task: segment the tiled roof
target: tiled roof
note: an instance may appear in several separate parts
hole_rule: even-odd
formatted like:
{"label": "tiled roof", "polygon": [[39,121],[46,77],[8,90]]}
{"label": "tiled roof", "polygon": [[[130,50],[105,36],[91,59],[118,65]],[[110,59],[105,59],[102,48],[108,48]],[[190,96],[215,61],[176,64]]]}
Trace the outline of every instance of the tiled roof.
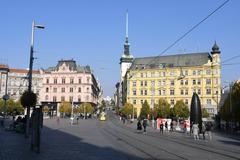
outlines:
{"label": "tiled roof", "polygon": [[202,66],[202,65],[207,63],[209,59],[210,61],[212,58],[209,53],[205,52],[206,53],[198,53],[180,54],[173,55],[159,56],[149,57],[135,58],[130,68],[131,69],[139,69],[155,68],[174,67],[179,67],[198,66]]}

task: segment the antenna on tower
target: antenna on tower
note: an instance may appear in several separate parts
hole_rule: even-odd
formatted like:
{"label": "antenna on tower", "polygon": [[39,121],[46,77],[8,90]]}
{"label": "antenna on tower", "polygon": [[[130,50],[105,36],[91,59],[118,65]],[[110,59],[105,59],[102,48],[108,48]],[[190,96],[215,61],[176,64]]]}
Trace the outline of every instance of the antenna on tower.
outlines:
{"label": "antenna on tower", "polygon": [[126,10],[126,38],[128,38],[128,10]]}

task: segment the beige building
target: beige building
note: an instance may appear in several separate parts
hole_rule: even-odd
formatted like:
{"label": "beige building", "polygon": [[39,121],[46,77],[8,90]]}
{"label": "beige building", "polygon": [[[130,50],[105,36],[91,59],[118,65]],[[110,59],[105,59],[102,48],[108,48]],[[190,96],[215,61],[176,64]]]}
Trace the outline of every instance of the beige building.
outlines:
{"label": "beige building", "polygon": [[220,50],[216,43],[215,43],[212,49],[211,53],[206,52],[200,53],[181,54],[162,56],[152,57],[134,58],[132,63],[125,76],[122,89],[123,99],[123,103],[128,102],[132,103],[138,114],[139,115],[143,101],[147,100],[151,107],[152,107],[154,103],[157,103],[159,98],[164,98],[173,106],[177,100],[183,100],[190,107],[193,92],[196,92],[200,98],[202,107],[206,108],[212,117],[217,111],[218,105],[221,98],[220,85],[221,76],[220,55]]}

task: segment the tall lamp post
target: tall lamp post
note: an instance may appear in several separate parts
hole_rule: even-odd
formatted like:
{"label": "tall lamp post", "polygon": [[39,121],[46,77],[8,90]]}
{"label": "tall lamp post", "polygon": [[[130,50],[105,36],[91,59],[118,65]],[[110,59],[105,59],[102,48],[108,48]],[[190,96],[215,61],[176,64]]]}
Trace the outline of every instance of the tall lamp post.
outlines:
{"label": "tall lamp post", "polygon": [[[31,92],[32,84],[32,74],[33,64],[34,56],[33,58],[34,46],[34,36],[35,28],[44,29],[45,27],[41,25],[36,25],[34,21],[32,23],[31,43],[30,50],[30,59],[29,66],[28,81],[29,79],[28,86],[28,90],[29,94]],[[26,121],[27,119],[26,124],[26,132],[25,137],[28,138],[29,134],[29,124],[30,110],[30,106],[27,106],[27,114]]]}

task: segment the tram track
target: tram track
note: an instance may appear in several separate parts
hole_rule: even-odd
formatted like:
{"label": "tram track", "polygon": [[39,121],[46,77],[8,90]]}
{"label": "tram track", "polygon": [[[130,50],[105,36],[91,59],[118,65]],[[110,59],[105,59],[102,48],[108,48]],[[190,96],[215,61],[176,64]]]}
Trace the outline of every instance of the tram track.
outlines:
{"label": "tram track", "polygon": [[[192,148],[198,149],[206,152],[212,153],[223,156],[229,158],[240,160],[240,158],[237,156],[233,156],[232,153],[236,154],[240,154],[239,153],[231,151],[227,151],[222,149],[217,148],[213,148],[210,146],[205,145],[201,144],[199,145],[206,147],[204,148],[203,148],[199,146],[196,146],[200,144],[195,145],[194,143],[186,143],[182,141],[180,141],[173,137],[165,136],[163,138],[168,141],[171,142],[186,146]],[[117,122],[115,118],[112,118],[112,124],[125,130],[126,130],[126,127],[129,131],[130,129],[133,133],[137,130],[135,130],[132,128],[120,125],[115,124],[117,123]],[[151,137],[158,139],[160,138],[160,137],[156,135],[152,135],[151,133],[151,135],[147,134],[146,136]],[[228,154],[225,153],[228,152]]]}
{"label": "tram track", "polygon": [[[182,156],[182,155],[171,152],[166,149],[162,147],[156,146],[149,143],[145,143],[147,142],[140,139],[126,134],[122,132],[118,132],[115,128],[111,127],[108,123],[106,128],[106,126],[103,126],[105,127],[101,129],[101,133],[109,135],[116,138],[116,139],[121,141],[139,151],[145,154],[149,159],[156,160],[161,160],[161,158],[155,158],[157,157],[161,157],[161,155],[157,155],[155,154],[155,157],[153,153],[157,153],[160,151],[163,153],[163,151],[166,155],[166,153],[172,157],[176,157],[172,159],[179,159],[188,160],[188,158]],[[141,146],[146,146],[144,147],[148,149],[148,151],[147,151],[140,147]],[[173,158],[169,158],[167,159],[171,159]],[[151,153],[148,152],[151,151]],[[119,133],[121,134],[116,134]],[[165,157],[164,159],[166,159]]]}

